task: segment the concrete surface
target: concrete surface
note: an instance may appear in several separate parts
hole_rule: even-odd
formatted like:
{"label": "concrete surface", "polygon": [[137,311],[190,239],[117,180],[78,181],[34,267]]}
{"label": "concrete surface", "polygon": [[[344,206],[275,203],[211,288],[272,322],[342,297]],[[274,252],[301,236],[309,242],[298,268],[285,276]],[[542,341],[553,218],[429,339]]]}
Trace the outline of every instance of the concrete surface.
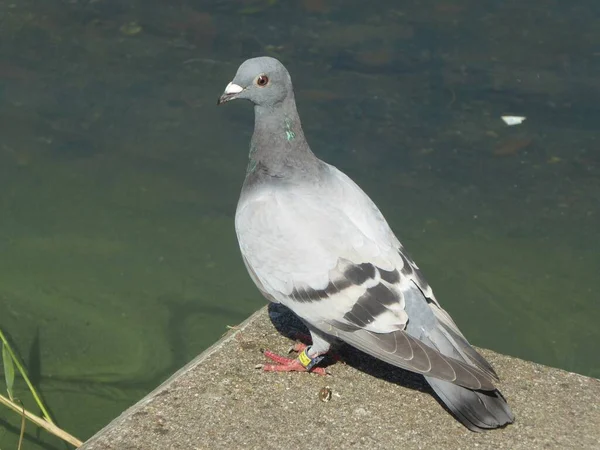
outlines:
{"label": "concrete surface", "polygon": [[[81,449],[158,449],[317,448],[490,449],[600,449],[600,381],[575,374],[482,350],[504,380],[500,387],[517,416],[516,423],[503,429],[478,434],[468,431],[447,412],[432,395],[421,377],[391,367],[345,346],[338,349],[343,361],[330,365],[331,376],[297,373],[266,373],[254,367],[266,360],[259,350],[264,347],[284,354],[293,342],[279,332],[287,333],[302,326],[288,311],[277,305],[270,305],[268,314],[266,308],[259,311],[103,429],[83,445]],[[329,402],[320,401],[319,392],[327,386],[333,391]]]}

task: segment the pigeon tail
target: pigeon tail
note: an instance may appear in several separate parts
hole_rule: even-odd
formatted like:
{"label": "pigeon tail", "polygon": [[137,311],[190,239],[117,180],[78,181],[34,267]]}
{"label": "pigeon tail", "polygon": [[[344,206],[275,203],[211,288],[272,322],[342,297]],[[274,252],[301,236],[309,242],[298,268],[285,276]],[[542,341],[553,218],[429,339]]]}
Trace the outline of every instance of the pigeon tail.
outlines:
{"label": "pigeon tail", "polygon": [[466,427],[471,431],[478,432],[501,427],[514,422],[514,416],[510,408],[499,390],[489,391],[485,391],[471,390],[458,385],[435,378],[429,377],[425,377],[439,398],[456,418]]}

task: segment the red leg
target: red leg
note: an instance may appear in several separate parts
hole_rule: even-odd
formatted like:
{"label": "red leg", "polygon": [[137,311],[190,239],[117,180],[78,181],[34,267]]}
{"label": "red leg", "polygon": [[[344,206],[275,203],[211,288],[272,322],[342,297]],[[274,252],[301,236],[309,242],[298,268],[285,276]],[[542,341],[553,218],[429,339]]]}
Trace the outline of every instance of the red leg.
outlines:
{"label": "red leg", "polygon": [[[295,352],[301,353],[299,352],[301,352],[308,347],[308,345],[303,343],[304,342],[297,342],[289,349],[288,353]],[[333,361],[337,362],[341,361],[341,357],[340,356],[337,352],[333,351],[329,351],[327,354]]]}
{"label": "red leg", "polygon": [[[287,358],[276,354],[268,350],[264,350],[264,355],[279,364],[268,364],[263,366],[263,371],[284,372],[307,372],[307,370],[297,359]],[[313,367],[309,372],[321,375],[328,375],[323,367]],[[300,351],[304,350],[307,345],[299,344],[303,346]]]}
{"label": "red leg", "polygon": [[272,360],[281,365],[289,365],[293,363],[297,359],[293,358],[288,358],[277,354],[266,349],[263,353],[266,357]]}

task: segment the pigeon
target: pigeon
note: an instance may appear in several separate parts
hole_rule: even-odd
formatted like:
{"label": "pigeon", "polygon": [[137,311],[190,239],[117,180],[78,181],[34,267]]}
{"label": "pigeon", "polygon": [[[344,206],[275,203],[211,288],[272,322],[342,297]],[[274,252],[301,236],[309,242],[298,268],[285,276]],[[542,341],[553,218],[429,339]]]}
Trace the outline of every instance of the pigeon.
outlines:
{"label": "pigeon", "polygon": [[341,171],[317,158],[308,145],[297,110],[291,77],[282,63],[273,57],[258,57],[244,61],[216,104],[221,104],[237,99],[248,99],[254,106],[255,120],[246,174],[235,215],[235,228],[243,260],[251,278],[264,296],[270,301],[283,304],[296,314],[308,328],[312,341],[310,346],[300,346],[301,351],[295,360],[268,352],[264,353],[279,364],[263,366],[265,370],[325,373],[318,365],[333,343],[340,340],[374,357],[399,368],[422,374],[442,402],[457,419],[473,432],[502,427],[514,421],[514,416],[504,397],[493,383],[500,380],[493,368],[469,343],[450,316],[440,305],[419,268],[399,241],[376,205],[363,190]]}

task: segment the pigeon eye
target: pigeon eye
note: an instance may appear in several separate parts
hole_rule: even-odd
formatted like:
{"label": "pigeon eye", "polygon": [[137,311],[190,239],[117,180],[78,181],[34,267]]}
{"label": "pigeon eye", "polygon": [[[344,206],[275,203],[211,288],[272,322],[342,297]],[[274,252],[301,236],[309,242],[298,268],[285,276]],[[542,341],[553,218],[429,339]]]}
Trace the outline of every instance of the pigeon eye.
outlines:
{"label": "pigeon eye", "polygon": [[267,85],[269,81],[269,79],[267,75],[261,74],[263,75],[258,76],[256,80],[256,84],[261,87],[263,87]]}

